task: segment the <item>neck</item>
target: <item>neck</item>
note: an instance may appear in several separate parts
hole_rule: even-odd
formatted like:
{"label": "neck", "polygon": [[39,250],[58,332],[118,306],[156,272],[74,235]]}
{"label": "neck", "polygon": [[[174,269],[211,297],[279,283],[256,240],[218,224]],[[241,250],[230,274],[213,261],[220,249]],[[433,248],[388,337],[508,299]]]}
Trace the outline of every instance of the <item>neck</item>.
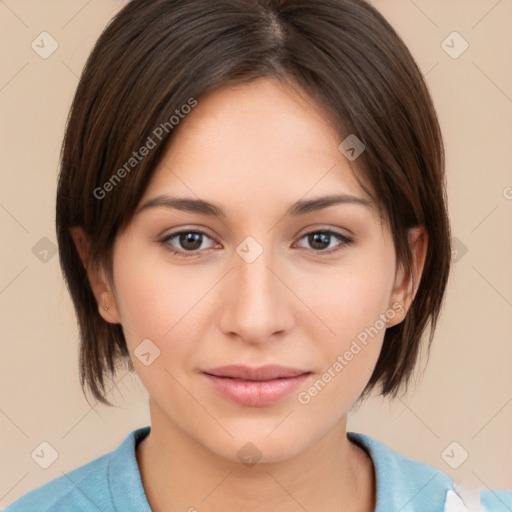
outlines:
{"label": "neck", "polygon": [[300,510],[330,512],[373,512],[375,507],[375,478],[373,464],[366,451],[346,438],[346,416],[315,444],[288,459],[270,462],[244,463],[214,453],[173,423],[153,404],[151,410],[151,432],[137,447],[136,454],[143,485],[149,505],[154,512],[211,512],[221,510],[228,512],[243,510],[250,512],[278,509],[282,512],[288,512]]}

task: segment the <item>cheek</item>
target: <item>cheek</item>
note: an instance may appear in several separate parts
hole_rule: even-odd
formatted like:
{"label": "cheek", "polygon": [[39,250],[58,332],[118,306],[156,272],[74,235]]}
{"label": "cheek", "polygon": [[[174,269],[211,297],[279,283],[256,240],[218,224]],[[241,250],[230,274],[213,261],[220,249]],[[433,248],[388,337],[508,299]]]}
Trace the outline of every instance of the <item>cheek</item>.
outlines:
{"label": "cheek", "polygon": [[[315,282],[316,286],[309,286],[309,291],[303,290],[303,294],[308,298],[307,304],[319,319],[323,320],[309,323],[311,339],[317,339],[317,349],[323,363],[321,380],[327,382],[326,391],[322,391],[324,403],[346,401],[345,405],[350,406],[364,388],[372,373],[380,353],[386,329],[386,318],[392,319],[395,311],[388,308],[393,282],[393,253],[377,251],[377,258],[374,252],[369,252],[367,257],[359,253],[360,258],[347,259],[344,265],[339,267],[339,271],[317,275]],[[317,387],[323,389],[321,381]]]}
{"label": "cheek", "polygon": [[195,280],[191,279],[175,268],[171,270],[169,266],[164,267],[160,264],[149,264],[141,258],[133,257],[123,257],[117,263],[116,276],[117,303],[130,355],[139,378],[151,396],[172,401],[171,405],[176,406],[187,397],[181,397],[178,382],[182,382],[188,370],[194,350],[193,341],[196,337],[192,329],[197,329],[197,311],[201,311],[198,301],[206,291],[204,286],[199,286]]}
{"label": "cheek", "polygon": [[181,343],[173,343],[172,354],[173,359],[179,359],[180,355],[192,350],[191,341],[197,338],[201,323],[198,318],[207,313],[203,311],[208,302],[206,295],[212,286],[210,276],[198,267],[172,266],[167,264],[161,256],[159,260],[150,261],[147,254],[127,248],[120,252],[124,256],[114,259],[115,278],[118,310],[131,354],[143,340],[148,339],[157,346],[163,356],[172,349],[169,348],[173,340],[179,339]]}
{"label": "cheek", "polygon": [[381,351],[387,323],[379,317],[387,312],[382,297],[374,292],[373,282],[357,280],[357,282],[346,282],[345,288],[331,301],[323,299],[322,308],[318,310],[323,312],[323,317],[330,330],[325,332],[323,336],[316,335],[316,351],[322,364],[317,370],[318,374],[309,387],[298,397],[301,404],[310,404],[309,410],[315,418],[325,414],[336,421],[343,412],[349,410],[364,389],[372,374]]}
{"label": "cheek", "polygon": [[307,298],[306,303],[317,318],[323,320],[320,324],[316,321],[314,325],[318,335],[319,324],[325,333],[324,339],[331,340],[330,345],[340,348],[366,328],[374,325],[380,315],[385,313],[388,309],[393,285],[393,256],[382,252],[374,257],[375,250],[363,255],[362,251],[347,259],[336,268],[330,268],[325,271],[316,273],[314,279],[303,280],[301,295]]}

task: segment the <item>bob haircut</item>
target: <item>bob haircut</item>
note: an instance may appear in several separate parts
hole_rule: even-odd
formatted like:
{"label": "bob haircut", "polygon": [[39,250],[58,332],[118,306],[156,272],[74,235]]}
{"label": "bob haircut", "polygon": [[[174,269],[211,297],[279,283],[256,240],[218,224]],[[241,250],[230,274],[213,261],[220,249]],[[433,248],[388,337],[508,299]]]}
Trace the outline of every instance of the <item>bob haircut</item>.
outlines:
{"label": "bob haircut", "polygon": [[[419,68],[401,38],[377,10],[363,0],[132,0],[111,20],[96,43],[83,70],[68,118],[62,148],[56,207],[56,227],[61,267],[76,310],[80,333],[79,365],[82,390],[87,386],[97,400],[108,405],[105,376],[114,377],[120,361],[134,371],[121,325],[104,322],[69,229],[81,225],[87,235],[90,265],[101,265],[112,279],[112,250],[117,235],[127,227],[171,137],[176,119],[205,94],[217,88],[272,77],[304,93],[328,114],[326,121],[338,131],[340,142],[353,133],[365,144],[365,151],[353,162],[349,162],[359,184],[374,199],[382,222],[388,222],[394,242],[398,265],[414,280],[407,228],[423,225],[429,237],[422,280],[404,321],[386,330],[380,357],[360,399],[364,399],[379,382],[382,396],[396,397],[401,386],[407,387],[419,354],[422,335],[430,323],[429,350],[432,341],[450,271],[451,242],[445,185],[445,155],[440,127],[429,91]],[[139,149],[144,158],[132,160]],[[362,182],[370,183],[374,197]]]}

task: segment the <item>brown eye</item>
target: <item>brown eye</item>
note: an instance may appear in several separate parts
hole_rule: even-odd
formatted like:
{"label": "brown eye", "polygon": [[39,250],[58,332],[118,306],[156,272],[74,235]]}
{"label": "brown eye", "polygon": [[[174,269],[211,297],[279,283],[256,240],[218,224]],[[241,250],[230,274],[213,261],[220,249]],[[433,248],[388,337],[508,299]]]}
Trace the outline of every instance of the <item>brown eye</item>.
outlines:
{"label": "brown eye", "polygon": [[[338,232],[331,230],[322,230],[308,233],[301,237],[301,240],[305,238],[312,249],[316,252],[330,254],[336,252],[353,243],[353,240]],[[338,240],[339,242],[333,249],[326,251],[329,247],[333,240],[333,238]]]}
{"label": "brown eye", "polygon": [[[198,230],[183,230],[169,234],[159,241],[162,246],[168,251],[181,257],[197,256],[199,251],[200,251],[205,237],[211,240],[211,239],[204,231]],[[177,242],[171,243],[172,239],[177,239]]]}

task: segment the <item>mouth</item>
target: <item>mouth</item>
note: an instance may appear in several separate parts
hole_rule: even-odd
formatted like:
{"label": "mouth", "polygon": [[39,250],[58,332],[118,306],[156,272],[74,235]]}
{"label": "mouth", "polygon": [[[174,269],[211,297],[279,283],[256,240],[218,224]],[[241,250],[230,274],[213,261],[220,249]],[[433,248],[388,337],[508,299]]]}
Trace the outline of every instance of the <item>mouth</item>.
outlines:
{"label": "mouth", "polygon": [[231,365],[201,371],[202,375],[218,394],[224,398],[243,406],[259,407],[271,405],[279,401],[294,391],[308,379],[312,373],[312,371],[275,365],[271,365],[255,368],[238,365]]}
{"label": "mouth", "polygon": [[230,365],[204,370],[203,373],[205,373],[213,376],[252,381],[265,381],[282,378],[296,377],[311,372],[307,370],[277,365],[267,365],[256,368],[240,365]]}

